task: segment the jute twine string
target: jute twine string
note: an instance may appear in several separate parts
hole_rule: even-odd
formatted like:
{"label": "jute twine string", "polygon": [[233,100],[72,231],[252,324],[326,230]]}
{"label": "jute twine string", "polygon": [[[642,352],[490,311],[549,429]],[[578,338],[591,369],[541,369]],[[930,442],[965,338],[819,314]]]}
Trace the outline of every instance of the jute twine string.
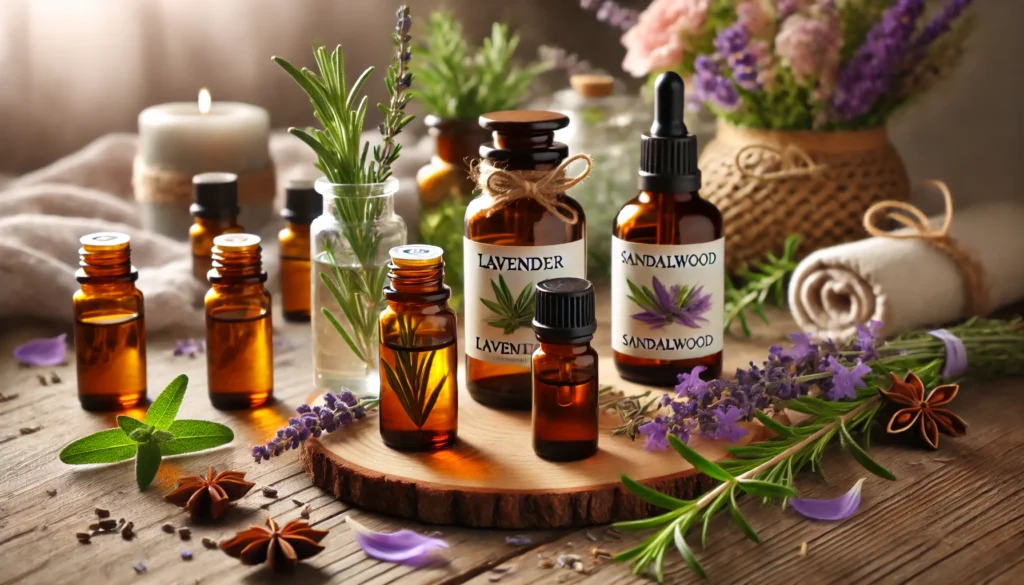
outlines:
{"label": "jute twine string", "polygon": [[[140,202],[161,203],[190,203],[193,198],[193,174],[185,173],[159,166],[146,164],[138,155],[134,160],[132,181],[136,199]],[[275,168],[271,165],[262,170],[239,175],[239,198],[240,202],[273,201],[276,189]]]}
{"label": "jute twine string", "polygon": [[[926,215],[918,208],[906,202],[889,200],[875,203],[866,212],[863,219],[864,228],[873,236],[894,239],[914,239],[924,241],[953,260],[963,278],[968,315],[983,316],[989,312],[989,302],[984,269],[958,241],[948,234],[953,218],[953,205],[951,192],[946,184],[940,181],[931,180],[925,183],[941,191],[945,202],[945,217],[942,225],[939,229],[932,228]],[[904,233],[896,233],[883,230],[876,222],[877,215],[896,222],[912,230]]]}
{"label": "jute twine string", "polygon": [[[801,148],[793,144],[788,144],[781,148],[768,144],[757,143],[745,146],[736,153],[734,160],[735,167],[745,179],[771,181],[800,177],[808,177],[822,174],[827,169],[827,165],[815,162],[811,156]],[[743,162],[744,155],[755,150],[764,151],[775,156],[779,162],[779,170],[773,171],[756,172],[746,168]]]}
{"label": "jute twine string", "polygon": [[[577,154],[566,159],[553,169],[545,171],[511,171],[496,167],[485,161],[480,162],[472,167],[470,176],[482,191],[494,201],[492,208],[486,213],[488,217],[504,204],[526,198],[535,200],[548,211],[567,224],[574,225],[580,220],[578,214],[573,208],[563,201],[558,200],[557,196],[565,192],[583,181],[590,173],[593,165],[592,160],[587,154]],[[575,177],[568,176],[566,170],[569,165],[578,160],[585,161],[585,168]]]}

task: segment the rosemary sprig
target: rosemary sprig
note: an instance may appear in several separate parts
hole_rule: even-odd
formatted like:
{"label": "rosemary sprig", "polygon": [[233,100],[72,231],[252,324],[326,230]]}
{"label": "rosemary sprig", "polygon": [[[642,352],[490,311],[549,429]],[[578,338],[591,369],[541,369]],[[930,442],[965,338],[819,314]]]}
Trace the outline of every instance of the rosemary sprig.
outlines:
{"label": "rosemary sprig", "polygon": [[499,275],[499,282],[491,281],[491,285],[497,302],[481,298],[480,301],[496,316],[486,320],[489,325],[503,330],[504,334],[508,335],[522,327],[527,327],[531,325],[534,311],[534,286],[532,282],[527,283],[518,295],[514,298],[502,275]]}
{"label": "rosemary sprig", "polygon": [[[392,350],[395,362],[394,367],[382,358],[380,363],[390,388],[394,391],[410,420],[419,428],[426,422],[448,378],[448,372],[443,376],[432,390],[428,387],[437,350],[425,352]],[[399,342],[404,349],[416,347],[416,333],[422,321],[417,321],[414,325],[409,317],[399,315],[397,321],[399,332]]]}
{"label": "rosemary sprig", "polygon": [[323,45],[315,49],[314,54],[319,74],[305,68],[299,69],[282,58],[274,57],[273,61],[283,68],[308,95],[321,128],[289,128],[290,132],[308,145],[318,156],[316,166],[332,184],[347,186],[367,186],[363,188],[339,188],[338,195],[332,198],[329,210],[339,226],[340,234],[324,246],[324,258],[331,268],[318,274],[341,311],[341,319],[325,307],[320,307],[321,313],[338,332],[352,352],[369,368],[375,368],[377,359],[377,317],[382,307],[382,291],[388,268],[377,263],[381,236],[375,224],[384,211],[383,198],[375,196],[371,185],[381,183],[391,178],[391,167],[400,155],[401,147],[396,138],[415,117],[404,113],[410,99],[408,91],[413,77],[409,71],[411,18],[408,6],[402,6],[396,13],[397,22],[392,37],[396,53],[384,78],[390,101],[377,105],[385,120],[378,126],[383,139],[382,144],[373,148],[373,158],[369,159],[369,142],[362,142],[362,132],[367,112],[368,98],[359,92],[375,68],[369,67],[349,86],[346,82],[343,51],[340,45],[330,52]]}
{"label": "rosemary sprig", "polygon": [[778,306],[784,306],[786,301],[785,280],[795,269],[798,263],[794,257],[802,239],[799,235],[791,234],[785,239],[782,255],[777,256],[770,252],[766,255],[765,259],[749,267],[742,268],[736,273],[743,283],[738,288],[730,277],[726,276],[725,301],[725,330],[731,332],[733,323],[738,320],[744,337],[751,337],[751,332],[748,325],[746,312],[751,311],[768,324],[768,318],[764,311],[764,304],[770,300]]}

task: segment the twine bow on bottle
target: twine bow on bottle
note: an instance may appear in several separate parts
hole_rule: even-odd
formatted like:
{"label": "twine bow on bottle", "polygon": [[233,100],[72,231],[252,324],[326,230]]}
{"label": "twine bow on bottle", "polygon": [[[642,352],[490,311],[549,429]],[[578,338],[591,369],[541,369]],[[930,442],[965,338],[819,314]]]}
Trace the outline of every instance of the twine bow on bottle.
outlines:
{"label": "twine bow on bottle", "polygon": [[[494,203],[487,215],[489,216],[504,204],[530,197],[566,224],[575,225],[579,220],[578,214],[574,208],[565,202],[558,199],[558,196],[583,181],[590,174],[593,164],[591,158],[585,154],[578,154],[566,159],[553,169],[545,171],[511,171],[496,167],[486,162],[482,162],[474,166],[471,171],[471,177],[485,194],[492,198]],[[577,160],[585,161],[585,167],[578,175],[571,177],[567,175],[566,168]]]}
{"label": "twine bow on bottle", "polygon": [[[950,258],[956,265],[963,279],[968,314],[974,316],[985,316],[989,310],[988,291],[983,267],[972,256],[949,232],[953,217],[953,205],[951,192],[946,184],[940,181],[931,180],[925,183],[936,188],[942,193],[945,203],[945,215],[941,227],[933,229],[928,218],[921,210],[909,203],[889,200],[876,203],[866,211],[863,220],[864,227],[870,235],[881,238],[922,240]],[[876,222],[877,215],[896,222],[911,230],[903,232],[892,232],[882,229]]]}
{"label": "twine bow on bottle", "polygon": [[[793,144],[788,144],[781,148],[770,144],[750,144],[740,149],[736,154],[734,160],[734,165],[742,176],[747,179],[766,181],[815,176],[820,174],[827,169],[827,165],[820,163],[816,163],[810,155],[800,147]],[[756,151],[762,151],[768,155],[777,158],[778,170],[770,171],[761,170],[756,164],[752,167],[747,164],[751,160],[744,161],[744,155]]]}

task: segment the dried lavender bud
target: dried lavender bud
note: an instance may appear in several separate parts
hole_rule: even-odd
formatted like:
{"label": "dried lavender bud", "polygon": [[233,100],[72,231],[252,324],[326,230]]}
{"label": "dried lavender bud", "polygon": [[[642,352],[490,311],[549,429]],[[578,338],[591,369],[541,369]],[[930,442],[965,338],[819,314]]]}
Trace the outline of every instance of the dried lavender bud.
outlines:
{"label": "dried lavender bud", "polygon": [[210,549],[218,549],[218,543],[212,539],[207,537],[203,537],[201,542],[205,548]]}
{"label": "dried lavender bud", "polygon": [[[104,531],[106,532],[116,530],[117,526],[117,521],[113,519],[106,519],[99,522],[93,525],[90,525],[90,529]],[[96,528],[93,528],[94,525]]]}
{"label": "dried lavender bud", "polygon": [[277,490],[268,486],[262,487],[262,493],[265,497],[272,498],[276,498],[278,494]]}
{"label": "dried lavender bud", "polygon": [[84,532],[79,532],[75,534],[77,539],[81,544],[90,544],[91,534]]}
{"label": "dried lavender bud", "polygon": [[523,546],[531,543],[532,541],[528,536],[522,535],[514,535],[510,536],[507,536],[505,540],[508,545],[515,546]]}
{"label": "dried lavender bud", "polygon": [[538,562],[538,568],[552,568],[555,566],[555,562],[550,559],[543,559]]}
{"label": "dried lavender bud", "polygon": [[310,518],[311,510],[311,506],[307,504],[300,513],[300,516],[305,519],[309,519]]}
{"label": "dried lavender bud", "polygon": [[166,533],[171,534],[175,533],[176,529],[175,525],[168,523],[166,523],[161,526],[161,529]]}
{"label": "dried lavender bud", "polygon": [[133,568],[138,575],[147,571],[147,566],[141,562],[139,562],[135,564],[134,563]]}
{"label": "dried lavender bud", "polygon": [[303,501],[293,498],[292,501],[296,506],[303,506],[305,503]]}
{"label": "dried lavender bud", "polygon": [[43,428],[42,425],[38,425],[31,427],[23,427],[19,429],[20,435],[28,435],[37,432]]}
{"label": "dried lavender bud", "polygon": [[189,561],[193,559],[193,554],[192,552],[187,550],[183,550],[181,553],[181,558],[186,561]]}
{"label": "dried lavender bud", "polygon": [[585,533],[585,537],[589,540],[595,542],[599,540],[599,539],[588,530]]}
{"label": "dried lavender bud", "polygon": [[100,508],[96,508],[95,511],[96,515],[101,519],[104,519],[109,517],[110,516],[110,512],[108,510]]}
{"label": "dried lavender bud", "polygon": [[17,393],[7,395],[0,392],[0,403],[2,403],[18,398],[19,394]]}
{"label": "dried lavender bud", "polygon": [[191,536],[191,532],[189,528],[185,527],[182,527],[177,530],[179,535],[182,540],[190,540]]}
{"label": "dried lavender bud", "polygon": [[46,494],[50,497],[54,497],[58,494],[56,489],[48,489],[47,491],[46,489]]}
{"label": "dried lavender bud", "polygon": [[50,382],[54,384],[58,384],[62,382],[61,378],[60,378],[56,372],[51,372]]}
{"label": "dried lavender bud", "polygon": [[39,374],[37,374],[37,378],[39,385],[43,386],[47,386],[48,384],[47,380],[43,375]]}

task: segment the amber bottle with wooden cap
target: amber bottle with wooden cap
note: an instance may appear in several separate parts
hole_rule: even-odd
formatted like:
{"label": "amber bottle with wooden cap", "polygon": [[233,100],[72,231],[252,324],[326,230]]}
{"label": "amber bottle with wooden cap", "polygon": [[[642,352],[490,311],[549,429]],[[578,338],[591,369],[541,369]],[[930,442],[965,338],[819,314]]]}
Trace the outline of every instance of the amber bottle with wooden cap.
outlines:
{"label": "amber bottle with wooden cap", "polygon": [[467,198],[472,194],[476,184],[470,179],[470,164],[477,159],[480,145],[488,139],[488,132],[480,127],[475,119],[465,120],[445,120],[429,114],[425,119],[429,134],[435,139],[435,152],[429,163],[419,169],[416,176],[420,201],[423,208],[431,208],[449,201]]}
{"label": "amber bottle with wooden cap", "polygon": [[501,169],[531,183],[552,182],[548,174],[558,169],[568,155],[567,146],[554,141],[554,132],[569,125],[569,119],[561,114],[542,111],[505,111],[481,115],[480,125],[492,132],[493,141],[481,145],[481,194],[469,203],[465,217],[464,258],[466,360],[466,382],[470,395],[479,403],[500,408],[530,409],[531,400],[530,360],[537,343],[531,328],[533,313],[533,293],[536,283],[550,278],[586,275],[585,217],[582,207],[565,192],[555,193],[543,199],[529,195],[529,189],[521,189],[518,197],[505,197],[489,188],[493,179],[485,179],[490,169]]}
{"label": "amber bottle with wooden cap", "polygon": [[271,298],[264,286],[268,274],[262,269],[260,238],[250,234],[238,233],[221,235],[214,239],[213,266],[208,275],[211,286],[205,298],[207,345],[208,386],[211,403],[218,409],[240,409],[257,407],[271,399],[273,390],[273,371]]}
{"label": "amber bottle with wooden cap", "polygon": [[613,360],[621,377],[643,384],[668,387],[678,384],[678,375],[703,365],[702,378],[717,378],[721,375],[723,354],[725,258],[722,217],[717,207],[699,196],[701,174],[697,167],[697,142],[683,123],[684,86],[681,78],[673,72],[661,73],[655,83],[655,118],[649,133],[642,135],[639,180],[640,193],[620,209],[613,226],[611,311]]}
{"label": "amber bottle with wooden cap", "polygon": [[145,399],[147,387],[146,366],[146,348],[143,294],[134,286],[139,274],[130,261],[130,237],[124,233],[101,232],[81,237],[80,266],[75,278],[82,285],[73,298],[75,323],[74,340],[76,355],[78,394],[82,407],[88,410],[106,411],[130,408]]}
{"label": "amber bottle with wooden cap", "polygon": [[208,272],[211,268],[213,241],[217,236],[227,233],[240,233],[245,230],[237,222],[239,212],[238,199],[238,176],[231,173],[209,172],[197,174],[193,178],[193,187],[194,201],[189,210],[195,221],[189,231],[193,262],[193,274],[199,281],[206,282]]}
{"label": "amber bottle with wooden cap", "polygon": [[533,403],[532,433],[534,451],[540,458],[556,461],[574,461],[595,455],[598,447],[598,354],[589,344],[596,329],[595,295],[593,285],[587,280],[576,278],[557,278],[543,281],[536,285],[533,329],[539,344],[532,357]]}
{"label": "amber bottle with wooden cap", "polygon": [[456,441],[458,416],[457,337],[456,316],[447,303],[452,291],[444,283],[444,265],[441,248],[427,245],[406,245],[390,249],[390,284],[383,289],[387,305],[379,317],[380,345],[380,432],[384,443],[395,449],[420,451],[442,449],[450,446]]}
{"label": "amber bottle with wooden cap", "polygon": [[286,204],[280,215],[286,222],[286,227],[279,232],[281,277],[281,301],[284,319],[293,322],[310,322],[311,289],[310,264],[310,224],[322,213],[323,199],[314,189],[312,181],[293,181],[286,187]]}

